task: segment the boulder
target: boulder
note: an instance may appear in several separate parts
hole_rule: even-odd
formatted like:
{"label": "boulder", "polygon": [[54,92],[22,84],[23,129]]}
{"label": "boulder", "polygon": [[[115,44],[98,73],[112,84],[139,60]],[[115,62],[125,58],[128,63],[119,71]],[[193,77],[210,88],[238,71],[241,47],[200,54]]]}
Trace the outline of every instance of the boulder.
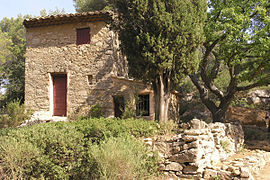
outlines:
{"label": "boulder", "polygon": [[267,121],[267,117],[268,113],[269,112],[258,109],[254,109],[242,107],[230,107],[227,112],[226,115],[226,122],[230,122],[241,121],[239,122],[243,125],[255,125],[259,127],[266,127],[268,122]]}

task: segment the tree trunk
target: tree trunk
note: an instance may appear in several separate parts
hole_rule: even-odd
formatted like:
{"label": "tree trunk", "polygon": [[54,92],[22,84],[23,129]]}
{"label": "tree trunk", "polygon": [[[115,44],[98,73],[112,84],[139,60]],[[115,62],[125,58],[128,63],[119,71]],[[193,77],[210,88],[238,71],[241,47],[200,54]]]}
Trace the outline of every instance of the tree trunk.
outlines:
{"label": "tree trunk", "polygon": [[151,83],[153,84],[154,93],[155,97],[155,120],[159,121],[160,122],[167,122],[168,120],[168,114],[170,98],[170,82],[168,78],[161,73],[159,77],[157,78],[155,82]]}
{"label": "tree trunk", "polygon": [[213,110],[215,111],[208,109],[211,111],[212,115],[213,122],[222,122],[224,123],[226,119],[226,113],[232,101],[234,96],[234,92],[231,92],[231,93],[227,95],[224,99],[221,100],[221,104],[219,105],[217,109]]}
{"label": "tree trunk", "polygon": [[211,112],[212,114],[213,123],[216,122],[223,122],[221,123],[225,122],[226,117],[226,113],[227,109],[226,110],[220,109],[217,110],[213,112]]}

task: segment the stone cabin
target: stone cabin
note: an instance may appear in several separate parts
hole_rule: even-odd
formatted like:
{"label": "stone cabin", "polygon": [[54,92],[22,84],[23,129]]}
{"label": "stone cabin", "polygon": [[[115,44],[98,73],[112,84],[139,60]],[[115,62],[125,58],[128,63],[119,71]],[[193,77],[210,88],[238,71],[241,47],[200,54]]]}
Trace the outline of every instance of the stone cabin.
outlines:
{"label": "stone cabin", "polygon": [[[27,108],[31,109],[38,115],[52,119],[58,117],[70,117],[76,113],[87,113],[92,106],[98,104],[102,107],[105,117],[121,117],[124,109],[128,106],[135,110],[137,115],[141,115],[147,119],[154,119],[154,95],[149,85],[133,80],[128,77],[128,68],[126,59],[122,57],[119,50],[119,46],[116,34],[110,30],[105,22],[105,18],[109,15],[108,12],[99,11],[101,12],[94,12],[59,15],[27,19],[23,22],[26,29],[26,39],[27,43],[25,69],[25,104]],[[138,99],[137,104],[135,104],[135,99]]]}

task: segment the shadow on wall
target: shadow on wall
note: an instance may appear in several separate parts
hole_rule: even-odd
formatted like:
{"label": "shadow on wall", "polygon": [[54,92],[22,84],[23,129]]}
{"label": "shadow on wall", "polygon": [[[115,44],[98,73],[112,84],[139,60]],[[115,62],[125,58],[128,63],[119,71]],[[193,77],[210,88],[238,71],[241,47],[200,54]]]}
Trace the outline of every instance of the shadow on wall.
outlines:
{"label": "shadow on wall", "polygon": [[[122,83],[114,83],[112,76],[118,76],[127,78],[127,62],[123,57],[119,55],[117,50],[115,47],[115,43],[116,43],[114,38],[110,38],[105,41],[105,44],[110,44],[98,52],[97,56],[94,61],[95,63],[104,62],[101,68],[99,68],[98,72],[92,76],[92,74],[90,78],[93,82],[89,82],[89,87],[88,96],[82,105],[74,110],[72,114],[78,114],[78,116],[84,116],[88,117],[90,109],[94,105],[99,104],[103,110],[106,117],[112,117],[115,115],[113,97],[118,96],[124,97],[125,101],[130,99],[130,97],[134,91],[132,86],[130,82],[121,84]],[[113,44],[113,47],[109,46]],[[89,81],[89,76],[87,80]]]}

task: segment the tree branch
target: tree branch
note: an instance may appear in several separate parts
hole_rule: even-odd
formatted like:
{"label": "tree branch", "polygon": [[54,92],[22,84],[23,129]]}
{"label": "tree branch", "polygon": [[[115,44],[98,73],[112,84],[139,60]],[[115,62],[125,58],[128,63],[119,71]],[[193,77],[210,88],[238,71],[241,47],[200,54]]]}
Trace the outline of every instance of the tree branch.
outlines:
{"label": "tree branch", "polygon": [[190,77],[193,83],[196,87],[198,90],[200,94],[200,97],[202,101],[211,112],[215,112],[217,109],[217,107],[214,102],[209,99],[209,94],[207,88],[199,82],[198,75],[192,75],[188,76]]}
{"label": "tree branch", "polygon": [[217,76],[220,68],[221,63],[220,62],[218,58],[218,56],[216,52],[213,52],[213,54],[215,57],[215,63],[211,71],[211,78],[210,76],[211,80],[212,82],[215,78],[216,79]]}
{"label": "tree branch", "polygon": [[217,96],[218,96],[218,98],[222,99],[224,96],[223,92],[218,89],[212,82],[213,79],[209,78],[206,73],[207,73],[206,71],[208,63],[208,58],[203,58],[203,60],[201,66],[201,77],[203,81],[209,90]]}
{"label": "tree branch", "polygon": [[257,82],[252,84],[251,85],[239,87],[236,87],[236,90],[239,91],[243,91],[251,89],[261,85],[261,84]]}

